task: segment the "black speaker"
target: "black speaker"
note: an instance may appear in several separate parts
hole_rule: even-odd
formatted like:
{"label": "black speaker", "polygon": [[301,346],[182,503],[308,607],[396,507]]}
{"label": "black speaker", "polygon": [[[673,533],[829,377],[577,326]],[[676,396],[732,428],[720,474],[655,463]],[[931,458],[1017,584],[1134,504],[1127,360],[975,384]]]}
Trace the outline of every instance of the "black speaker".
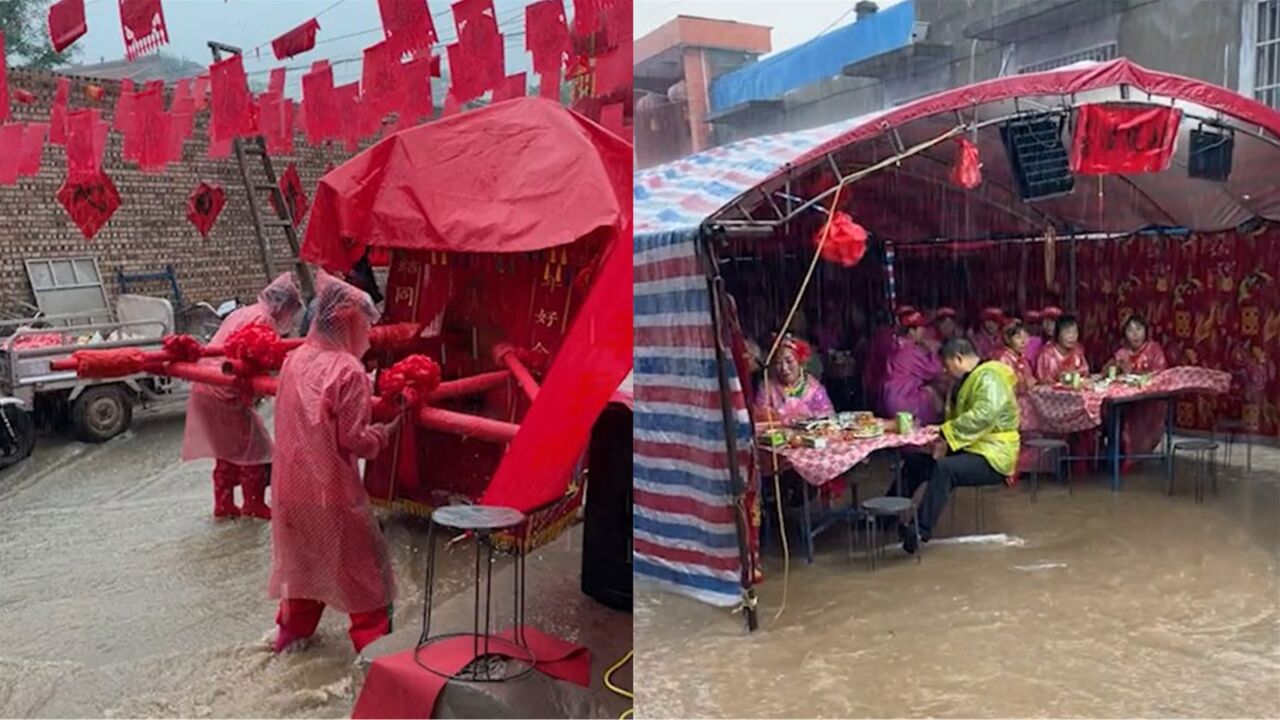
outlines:
{"label": "black speaker", "polygon": [[1021,198],[1025,201],[1037,200],[1071,193],[1074,186],[1074,177],[1070,169],[1068,153],[1062,140],[1063,116],[1042,115],[1011,120],[1000,127],[1001,137],[1015,177]]}
{"label": "black speaker", "polygon": [[588,452],[588,473],[583,540],[581,587],[585,594],[609,607],[630,612],[632,608],[632,410],[623,403],[609,403],[594,426]]}
{"label": "black speaker", "polygon": [[1190,144],[1188,162],[1188,177],[1220,181],[1227,181],[1232,168],[1234,142],[1233,134],[1229,132],[1214,132],[1201,129],[1193,129],[1190,133]]}

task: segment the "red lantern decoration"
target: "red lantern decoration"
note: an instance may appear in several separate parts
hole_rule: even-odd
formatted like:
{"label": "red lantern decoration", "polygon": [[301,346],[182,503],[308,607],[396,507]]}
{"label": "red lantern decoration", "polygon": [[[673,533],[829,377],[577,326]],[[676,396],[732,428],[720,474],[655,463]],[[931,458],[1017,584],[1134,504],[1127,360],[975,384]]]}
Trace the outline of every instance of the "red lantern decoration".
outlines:
{"label": "red lantern decoration", "polygon": [[110,178],[100,170],[96,172],[68,176],[57,194],[57,198],[86,239],[92,239],[120,206],[120,198],[117,190]]}
{"label": "red lantern decoration", "polygon": [[200,233],[206,239],[226,203],[225,191],[221,187],[203,182],[191,193],[187,203],[187,217]]}
{"label": "red lantern decoration", "polygon": [[981,164],[978,147],[966,139],[958,138],[956,158],[951,173],[951,180],[957,185],[966,189],[973,189],[982,183]]}
{"label": "red lantern decoration", "polygon": [[[822,257],[828,261],[848,268],[857,265],[865,254],[868,237],[867,230],[854,222],[847,213],[841,211],[836,213],[828,228],[819,228],[814,238],[815,245],[821,243],[822,247],[821,251]],[[824,230],[827,234],[823,243]]]}

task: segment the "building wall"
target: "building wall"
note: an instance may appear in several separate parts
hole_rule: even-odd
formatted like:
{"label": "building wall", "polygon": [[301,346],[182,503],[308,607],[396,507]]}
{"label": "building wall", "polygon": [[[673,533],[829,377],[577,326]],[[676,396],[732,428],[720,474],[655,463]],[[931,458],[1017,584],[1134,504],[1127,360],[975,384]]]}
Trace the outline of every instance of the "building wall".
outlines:
{"label": "building wall", "polygon": [[[117,267],[131,273],[160,271],[167,263],[175,266],[181,290],[188,302],[205,301],[216,304],[230,298],[252,299],[266,278],[248,207],[248,199],[233,157],[215,161],[206,158],[208,113],[200,115],[193,138],[186,143],[182,162],[171,164],[163,174],[147,174],[121,159],[122,135],[110,131],[103,166],[119,190],[122,206],[92,240],[86,240],[55,198],[67,172],[63,147],[46,144],[41,171],[33,178],[20,178],[16,186],[0,186],[0,309],[13,309],[17,302],[32,302],[24,259],[96,256],[112,300],[118,288],[114,278]],[[300,136],[295,139],[295,156],[273,158],[277,176],[295,161],[304,187],[310,197],[324,171],[348,157],[341,148],[309,147]],[[38,102],[29,106],[12,102],[16,122],[47,122],[54,92],[56,75],[11,69],[10,85],[36,94]],[[202,180],[223,186],[228,202],[206,241],[186,219],[187,197]],[[71,78],[70,109],[89,107],[101,109],[105,120],[111,121],[120,89],[114,82]],[[291,270],[290,251],[284,235],[277,229],[266,229],[272,240],[277,271]],[[141,285],[133,291],[166,297],[171,293],[163,283]],[[106,96],[96,103],[87,99],[84,90],[89,83],[105,88]],[[262,172],[256,161],[250,163],[252,171]],[[270,213],[265,196],[259,206]]]}

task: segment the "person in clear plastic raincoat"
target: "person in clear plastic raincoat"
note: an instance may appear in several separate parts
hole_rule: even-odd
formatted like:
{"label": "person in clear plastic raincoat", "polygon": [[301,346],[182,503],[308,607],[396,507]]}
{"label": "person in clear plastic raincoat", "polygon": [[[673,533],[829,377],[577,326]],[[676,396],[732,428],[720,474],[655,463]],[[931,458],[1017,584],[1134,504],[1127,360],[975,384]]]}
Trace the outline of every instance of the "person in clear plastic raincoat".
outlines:
{"label": "person in clear plastic raincoat", "polygon": [[312,324],[304,344],[289,354],[281,370],[275,413],[276,459],[273,481],[272,561],[268,596],[280,600],[274,649],[279,652],[295,641],[313,635],[326,605],[351,616],[349,635],[357,652],[391,630],[394,579],[383,539],[359,474],[357,459],[376,457],[389,443],[400,423],[374,424],[371,418],[372,386],[361,359],[369,347],[369,331],[378,314],[367,293],[323,273],[317,279]]}
{"label": "person in clear plastic raincoat", "polygon": [[919,534],[912,526],[899,526],[904,548],[909,554],[917,551],[916,540],[928,541],[953,487],[1010,484],[1015,473],[1020,444],[1018,404],[1016,394],[1017,379],[1013,370],[999,361],[982,361],[972,342],[964,338],[954,338],[944,343],[941,352],[944,368],[957,382],[947,403],[946,419],[940,429],[942,436],[930,454],[907,455],[904,459],[903,479],[905,495],[910,498],[921,484],[928,483],[917,514]]}
{"label": "person in clear plastic raincoat", "polygon": [[[265,501],[265,493],[270,474],[273,450],[272,441],[252,402],[247,402],[240,389],[194,383],[188,401],[182,453],[183,461],[204,458],[216,458],[213,476],[215,518],[227,518],[243,515],[270,520],[270,510]],[[235,310],[222,323],[209,344],[221,345],[239,329],[254,324],[267,325],[283,336],[296,332],[303,307],[303,301],[292,275],[286,273],[279,276],[259,293],[256,303]],[[236,507],[234,493],[237,484],[243,490],[243,508]],[[207,358],[198,362],[215,367],[222,362],[222,358]]]}

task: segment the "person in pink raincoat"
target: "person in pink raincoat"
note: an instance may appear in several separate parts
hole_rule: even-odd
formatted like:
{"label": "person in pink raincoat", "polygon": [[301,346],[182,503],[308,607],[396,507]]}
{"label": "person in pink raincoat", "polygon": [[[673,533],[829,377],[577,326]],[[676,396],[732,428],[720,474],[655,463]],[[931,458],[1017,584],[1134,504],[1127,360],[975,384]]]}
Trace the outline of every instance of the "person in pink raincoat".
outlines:
{"label": "person in pink raincoat", "polygon": [[880,389],[883,384],[887,360],[895,341],[893,322],[885,311],[881,311],[877,316],[875,329],[870,339],[865,357],[862,374],[863,392],[871,411],[882,412],[879,405]]}
{"label": "person in pink raincoat", "polygon": [[[1034,407],[1030,400],[1029,393],[1039,383],[1026,354],[1031,338],[1027,327],[1022,321],[1015,319],[1007,322],[1002,330],[1005,347],[993,358],[1014,370],[1016,381],[1015,391],[1019,407],[1020,429],[1024,437],[1032,435],[1037,424],[1037,415]],[[1027,448],[1022,448],[1019,454],[1017,472],[1026,472],[1037,467],[1038,453]]]}
{"label": "person in pink raincoat", "polygon": [[926,320],[920,312],[912,312],[899,318],[902,330],[888,359],[884,384],[881,390],[881,404],[887,417],[894,417],[900,412],[910,412],[922,426],[939,423],[941,412],[941,398],[933,386],[943,372],[939,357],[928,348],[925,331]]}
{"label": "person in pink raincoat", "polygon": [[[1055,341],[1044,346],[1037,359],[1036,376],[1040,384],[1047,385],[1059,384],[1066,373],[1075,373],[1084,377],[1088,376],[1090,369],[1082,346],[1079,341],[1079,326],[1074,316],[1064,315],[1055,321]],[[1092,457],[1096,455],[1098,445],[1096,432],[1091,431],[1074,434],[1069,441],[1071,454],[1079,458]],[[1075,462],[1076,472],[1083,474],[1090,463],[1082,458]]]}
{"label": "person in pink raincoat", "polygon": [[957,313],[955,309],[943,306],[937,309],[933,315],[933,322],[926,332],[927,337],[931,344],[936,345],[940,349],[942,343],[958,334]]}
{"label": "person in pink raincoat", "polygon": [[[1151,374],[1167,369],[1167,360],[1162,348],[1149,338],[1149,326],[1145,319],[1137,315],[1131,315],[1123,325],[1124,341],[1107,366],[1115,366],[1118,372],[1125,374]],[[1163,436],[1167,407],[1167,402],[1155,401],[1129,404],[1125,406],[1121,431],[1121,450],[1125,455],[1148,454],[1156,447]],[[1124,464],[1125,470],[1132,466],[1132,461],[1126,460]]]}
{"label": "person in pink raincoat", "polygon": [[1043,347],[1044,340],[1041,334],[1041,328],[1043,324],[1043,313],[1038,310],[1027,310],[1021,319],[1022,323],[1028,334],[1028,339],[1024,355],[1033,373],[1039,353]]}
{"label": "person in pink raincoat", "polygon": [[388,444],[399,425],[399,419],[384,425],[371,424],[372,385],[360,359],[369,348],[369,330],[378,313],[367,293],[323,273],[317,279],[312,324],[304,344],[289,354],[281,370],[275,415],[276,459],[273,483],[272,560],[268,591],[271,598],[280,600],[274,648],[277,652],[314,633],[326,606],[350,615],[349,636],[357,652],[391,630],[394,579],[381,532],[359,474],[357,458],[375,458]]}
{"label": "person in pink raincoat", "polygon": [[1037,367],[1039,354],[1042,349],[1056,340],[1056,323],[1064,314],[1062,310],[1055,306],[1047,306],[1040,311],[1040,332],[1037,338],[1039,342],[1036,347],[1035,357],[1032,361],[1033,368]]}
{"label": "person in pink raincoat", "polygon": [[981,312],[981,321],[979,326],[971,331],[970,339],[980,354],[983,360],[993,359],[1002,350],[1004,345],[1001,334],[1001,327],[1006,319],[1002,310],[995,307],[986,307]]}
{"label": "person in pink raincoat", "polygon": [[818,379],[803,369],[811,351],[807,343],[789,335],[782,340],[767,373],[768,377],[757,390],[755,401],[755,418],[757,422],[776,421],[786,423],[807,419],[828,417],[835,414],[833,405],[824,387]]}
{"label": "person in pink raincoat", "polygon": [[[238,389],[194,383],[188,400],[182,454],[183,461],[204,458],[216,458],[213,477],[215,519],[243,515],[270,520],[270,510],[264,500],[272,459],[272,441],[251,400],[246,400]],[[268,326],[282,336],[295,332],[303,309],[302,299],[291,273],[281,275],[259,293],[256,303],[235,310],[223,322],[211,340],[210,345],[221,345],[239,329],[257,323]],[[234,493],[237,484],[242,488],[243,508],[236,507]],[[201,365],[218,366],[223,358],[207,358],[199,361]]]}

